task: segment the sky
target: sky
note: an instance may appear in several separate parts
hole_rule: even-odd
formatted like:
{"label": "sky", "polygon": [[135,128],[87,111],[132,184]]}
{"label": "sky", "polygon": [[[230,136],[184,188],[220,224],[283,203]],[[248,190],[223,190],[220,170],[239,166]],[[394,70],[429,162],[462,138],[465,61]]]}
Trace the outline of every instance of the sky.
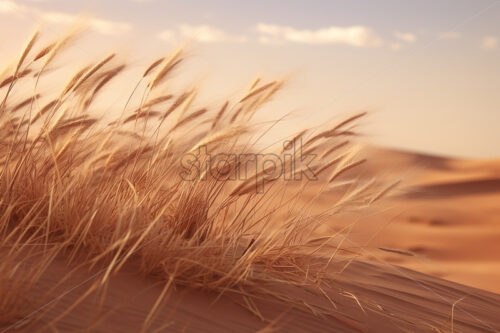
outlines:
{"label": "sky", "polygon": [[361,110],[370,112],[361,129],[366,140],[374,144],[441,155],[471,158],[500,158],[500,1],[486,0],[345,1],[329,0],[289,1],[125,0],[76,1],[48,0],[0,0],[0,59],[1,63],[16,56],[34,29],[40,27],[46,36],[55,36],[82,15],[86,16],[90,31],[77,49],[81,58],[89,60],[117,49],[137,71],[128,73],[130,85],[135,81],[134,76],[159,55],[167,54],[180,45],[189,45],[190,56],[186,71],[186,83],[196,84],[205,93],[200,96],[201,101],[216,104],[228,96],[238,96],[257,75],[270,80],[284,77],[288,80],[284,89],[264,112],[262,119],[275,119],[288,114],[279,131],[287,132],[345,117]]}

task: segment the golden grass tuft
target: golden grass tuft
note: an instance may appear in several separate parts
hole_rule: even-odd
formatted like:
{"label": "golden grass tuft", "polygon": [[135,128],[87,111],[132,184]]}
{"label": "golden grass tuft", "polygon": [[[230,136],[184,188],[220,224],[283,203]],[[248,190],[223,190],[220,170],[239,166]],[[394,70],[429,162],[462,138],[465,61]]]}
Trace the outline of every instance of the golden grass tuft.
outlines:
{"label": "golden grass tuft", "polygon": [[[92,107],[99,91],[126,69],[126,65],[118,62],[113,54],[76,72],[67,84],[61,84],[61,92],[42,96],[36,91],[20,102],[12,103],[12,93],[21,81],[43,83],[43,77],[55,58],[74,36],[69,35],[36,51],[38,34],[34,34],[14,69],[7,69],[1,83],[0,132],[0,236],[2,241],[0,272],[0,325],[10,325],[31,312],[30,306],[21,306],[22,297],[56,256],[63,258],[69,266],[84,265],[105,267],[97,279],[102,286],[127,263],[138,263],[141,273],[153,275],[171,284],[204,289],[241,297],[250,310],[260,316],[254,299],[269,298],[308,310],[314,307],[274,286],[305,288],[320,296],[335,275],[328,270],[329,258],[338,246],[334,234],[318,245],[315,232],[319,222],[314,216],[286,214],[286,202],[274,199],[284,191],[292,191],[291,198],[296,198],[309,182],[304,180],[298,182],[301,186],[289,186],[283,177],[267,182],[263,194],[253,190],[252,181],[263,175],[257,171],[240,181],[223,177],[219,179],[208,173],[189,181],[181,179],[181,160],[185,154],[194,154],[204,160],[198,148],[206,146],[210,154],[246,154],[258,151],[250,135],[256,132],[251,120],[255,110],[268,101],[281,87],[283,82],[262,83],[260,78],[254,81],[243,97],[234,103],[226,102],[216,110],[203,108],[191,112],[189,100],[197,91],[186,91],[178,94],[160,89],[162,83],[182,61],[182,50],[154,62],[137,81],[145,99],[129,113],[124,110],[106,111],[106,116],[117,115],[110,123],[103,120],[104,114]],[[347,126],[365,114],[358,114],[316,135],[306,130],[288,137],[293,142],[304,139],[311,153],[323,154],[323,159],[314,161],[314,169],[324,171],[335,164],[341,163],[327,181],[332,183],[342,174],[362,163],[341,159],[334,153],[350,144],[344,140]],[[33,273],[19,279],[19,268],[26,253],[42,258],[31,264]],[[370,199],[365,187],[347,196],[353,201],[369,203]],[[334,213],[346,203],[345,196],[332,204]],[[166,117],[176,112],[180,113],[177,123]],[[230,166],[231,172],[239,171],[242,166],[238,162]],[[273,153],[283,157],[281,142]],[[388,191],[374,192],[376,201]],[[328,314],[327,307],[313,311]],[[43,98],[48,101],[42,107],[38,101]]]}

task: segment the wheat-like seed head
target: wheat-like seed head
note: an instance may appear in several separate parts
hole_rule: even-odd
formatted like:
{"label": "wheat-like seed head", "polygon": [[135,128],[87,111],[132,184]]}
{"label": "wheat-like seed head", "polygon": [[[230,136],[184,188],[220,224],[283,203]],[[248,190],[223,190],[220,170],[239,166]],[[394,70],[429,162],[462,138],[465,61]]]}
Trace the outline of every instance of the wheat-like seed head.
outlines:
{"label": "wheat-like seed head", "polygon": [[[160,85],[182,60],[182,50],[151,63],[137,83],[145,92],[143,101],[129,112],[109,112],[113,126],[103,124],[104,112],[94,108],[97,95],[106,93],[109,82],[118,78],[128,66],[116,62],[114,53],[77,71],[56,95],[42,95],[35,91],[19,101],[13,101],[10,92],[18,81],[34,80],[43,86],[46,69],[75,36],[70,34],[42,48],[34,57],[34,61],[28,61],[38,38],[37,32],[25,48],[16,66],[9,68],[0,84],[3,111],[0,115],[0,239],[7,249],[0,262],[0,324],[12,322],[25,311],[16,304],[25,287],[34,286],[56,256],[72,267],[76,264],[87,267],[101,266],[106,268],[82,297],[87,297],[107,285],[112,274],[128,264],[137,264],[138,269],[166,281],[166,291],[173,283],[241,296],[253,314],[261,315],[254,301],[259,297],[270,297],[279,302],[289,302],[307,310],[310,305],[272,287],[284,285],[323,295],[318,287],[336,278],[325,270],[325,254],[337,248],[331,237],[318,246],[311,216],[288,215],[285,207],[297,198],[306,185],[301,186],[286,200],[277,200],[289,184],[281,178],[266,179],[269,168],[251,173],[247,179],[219,179],[211,174],[213,168],[200,170],[200,177],[189,180],[182,179],[184,157],[189,154],[205,159],[211,154],[243,155],[258,151],[255,145],[243,144],[256,129],[249,124],[251,116],[282,87],[282,81],[272,81],[259,87],[261,79],[257,78],[237,104],[227,101],[215,112],[206,108],[192,110],[195,89],[174,94],[170,91],[160,91]],[[327,182],[332,183],[362,162],[336,154],[341,147],[348,150],[349,142],[337,143],[337,139],[352,132],[347,127],[365,114],[358,114],[307,140],[311,152],[326,150],[311,168],[319,174],[337,164],[338,166]],[[34,274],[29,276],[30,283],[21,285],[16,281],[21,271],[14,263],[31,247],[41,259],[32,266]],[[226,169],[236,173],[249,161],[232,158]],[[33,101],[47,97],[46,104],[29,117]],[[366,197],[367,187],[348,195],[350,201]],[[139,130],[130,123],[138,120],[151,122],[156,128],[143,127]],[[306,129],[290,136],[291,145],[310,132]],[[372,201],[377,201],[393,188],[387,187],[376,191]],[[144,322],[147,328],[158,307],[156,303]],[[255,183],[259,179],[265,187],[264,193],[255,193]],[[177,122],[165,121],[177,109],[179,113]],[[331,204],[337,209],[348,204],[344,201]],[[282,145],[272,153],[282,155]],[[326,307],[315,310],[328,314]],[[75,307],[81,298],[61,316]]]}

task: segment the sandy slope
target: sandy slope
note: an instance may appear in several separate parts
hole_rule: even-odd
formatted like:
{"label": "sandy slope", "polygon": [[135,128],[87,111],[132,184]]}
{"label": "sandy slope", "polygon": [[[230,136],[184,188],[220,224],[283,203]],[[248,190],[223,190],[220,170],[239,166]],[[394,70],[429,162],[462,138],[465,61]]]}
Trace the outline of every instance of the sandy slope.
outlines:
{"label": "sandy slope", "polygon": [[[382,263],[372,263],[358,261],[353,263],[341,274],[329,293],[336,306],[328,317],[321,317],[280,304],[279,305],[263,300],[258,304],[267,321],[262,321],[238,304],[234,298],[224,296],[215,300],[217,295],[208,292],[187,290],[177,286],[154,319],[148,331],[221,332],[255,332],[261,329],[273,329],[298,332],[402,332],[406,331],[423,332],[499,332],[498,310],[500,306],[500,295],[468,287],[416,272]],[[44,292],[58,283],[61,276],[68,270],[62,261],[55,261],[49,273],[45,275],[33,293],[29,295],[32,299],[44,300],[37,305],[48,305],[30,318],[38,320],[20,324],[7,330],[12,332],[51,331],[60,331],[64,332],[89,330],[93,332],[136,332],[140,330],[143,322],[163,287],[153,279],[138,276],[131,265],[113,278],[107,288],[103,304],[99,302],[100,298],[96,296],[89,297],[75,308],[70,307],[87,289],[94,279],[94,272],[80,271],[62,284],[47,298]],[[58,317],[69,309],[65,316]],[[300,289],[289,292],[300,293]],[[60,320],[51,324],[56,317]]]}
{"label": "sandy slope", "polygon": [[410,257],[385,251],[381,258],[413,269],[461,283],[500,293],[500,214],[500,161],[473,161],[457,160],[388,150],[376,149],[369,153],[369,166],[376,170],[382,170],[393,178],[400,177],[403,181],[401,192],[389,202],[389,208],[370,217],[362,218],[359,224],[359,233],[353,232],[353,240],[372,247],[381,247],[409,251]]}
{"label": "sandy slope", "polygon": [[[216,295],[207,292],[188,290],[178,287],[171,293],[149,330],[199,332],[254,332],[260,329],[276,329],[285,331],[384,332],[410,331],[425,332],[500,332],[500,288],[500,161],[462,161],[389,150],[372,149],[366,153],[371,160],[363,169],[363,177],[381,174],[389,179],[402,178],[404,183],[400,191],[382,206],[373,207],[367,212],[353,212],[340,214],[331,224],[322,227],[325,233],[341,229],[355,221],[344,246],[358,258],[341,275],[328,292],[336,306],[329,317],[322,317],[264,300],[259,304],[263,314],[270,322],[263,321],[249,312],[234,298],[224,295],[215,302]],[[91,332],[138,331],[163,287],[156,280],[139,276],[131,265],[112,279],[101,304],[98,296],[89,297],[74,309],[69,308],[85,291],[92,281],[93,272],[79,271],[48,296],[44,293],[69,271],[62,260],[56,260],[28,298],[39,300],[39,306],[59,295],[64,295],[33,316],[34,322],[28,322],[10,330],[28,332],[45,327],[46,331],[79,331],[91,327]],[[336,193],[331,192],[331,197],[326,196],[316,203],[314,209],[319,211],[328,207]],[[343,267],[343,260],[341,256],[332,269]],[[68,309],[68,313],[55,323],[49,323]],[[315,193],[306,193],[302,199],[306,200]],[[290,293],[301,293],[297,289]]]}

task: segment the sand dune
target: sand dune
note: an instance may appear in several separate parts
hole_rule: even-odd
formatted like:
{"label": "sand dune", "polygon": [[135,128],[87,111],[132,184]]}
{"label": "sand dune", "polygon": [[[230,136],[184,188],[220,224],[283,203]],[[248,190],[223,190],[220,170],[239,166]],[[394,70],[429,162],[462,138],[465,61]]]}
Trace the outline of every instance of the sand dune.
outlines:
{"label": "sand dune", "polygon": [[[389,201],[387,209],[380,210],[374,209],[370,216],[354,217],[360,220],[349,237],[358,244],[362,244],[373,251],[380,247],[399,250],[394,252],[384,251],[380,254],[385,260],[429,274],[499,293],[500,267],[500,219],[500,161],[473,161],[444,158],[378,148],[368,151],[367,171],[385,170],[386,178],[401,179],[400,192],[395,194]],[[341,220],[345,223],[352,219],[353,215],[346,214]],[[410,255],[401,255],[405,251]]]}
{"label": "sand dune", "polygon": [[[266,319],[261,320],[246,309],[233,297],[177,287],[170,295],[152,321],[148,331],[219,332],[251,332],[271,330],[302,332],[321,331],[362,332],[394,332],[398,331],[427,332],[497,332],[500,327],[495,309],[500,303],[500,295],[465,286],[384,263],[360,260],[353,263],[338,276],[338,280],[328,292],[335,306],[331,305],[331,314],[327,316],[318,316],[278,303],[262,300],[257,304]],[[60,282],[60,276],[66,272],[67,268],[63,261],[55,260],[49,272],[41,280],[30,297],[44,301],[37,305],[45,305],[42,311],[33,314],[29,319],[37,319],[31,323],[28,319],[14,327],[10,327],[8,331],[29,332],[45,327],[44,331],[73,331],[90,330],[94,332],[129,331],[139,331],[149,312],[163,288],[155,279],[138,276],[131,264],[113,278],[105,290],[105,298],[94,296],[88,297],[76,307],[71,307],[85,292],[95,276],[95,272],[80,271],[64,282],[48,297],[44,292]],[[345,263],[340,259],[331,269],[341,268]],[[300,293],[300,290],[290,290],[291,293]]]}
{"label": "sand dune", "polygon": [[[154,316],[148,331],[223,332],[288,331],[302,332],[319,331],[368,332],[500,332],[498,317],[500,307],[500,250],[500,205],[500,179],[496,173],[500,165],[498,161],[461,161],[377,148],[369,153],[370,159],[364,169],[365,175],[383,166],[389,175],[406,177],[410,168],[413,175],[390,200],[387,208],[373,207],[371,213],[360,215],[355,212],[341,214],[329,227],[340,229],[343,225],[357,221],[343,247],[357,256],[338,256],[331,269],[341,271],[335,284],[327,292],[333,302],[330,316],[316,316],[312,313],[266,300],[257,302],[265,320],[251,313],[238,297],[176,287]],[[93,271],[78,271],[62,284],[50,295],[45,294],[68,270],[63,260],[56,260],[33,291],[32,299],[40,299],[40,306],[51,300],[56,300],[32,316],[36,324],[30,324],[29,319],[11,330],[28,332],[44,323],[47,331],[78,331],[89,327],[96,332],[125,331],[139,331],[163,287],[152,277],[139,276],[132,264],[117,274],[104,290],[106,297],[90,296],[73,309],[69,307],[82,296],[94,278]],[[317,202],[315,209],[325,209],[328,205],[328,198]],[[303,291],[290,289],[291,294]],[[342,269],[348,261],[347,269]]]}
{"label": "sand dune", "polygon": [[470,196],[476,194],[484,194],[500,192],[500,178],[487,178],[483,179],[478,179],[450,182],[439,183],[423,185],[411,190],[408,194],[409,198],[436,197]]}

